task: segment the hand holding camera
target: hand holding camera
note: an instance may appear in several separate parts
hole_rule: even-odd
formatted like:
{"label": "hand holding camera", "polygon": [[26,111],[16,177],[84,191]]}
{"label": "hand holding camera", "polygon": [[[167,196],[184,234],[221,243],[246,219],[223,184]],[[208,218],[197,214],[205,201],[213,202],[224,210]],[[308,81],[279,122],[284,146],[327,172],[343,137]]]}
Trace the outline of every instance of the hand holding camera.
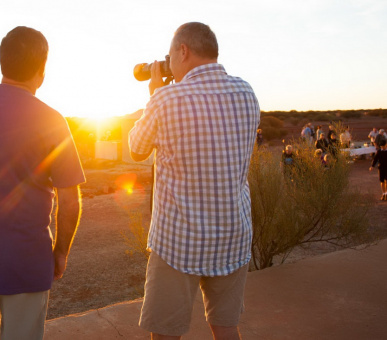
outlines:
{"label": "hand holding camera", "polygon": [[[169,55],[165,55],[165,61],[155,61],[154,63],[148,64],[147,63],[137,64],[134,68],[134,77],[139,81],[145,81],[151,79],[149,86],[149,90],[151,95],[153,94],[155,89],[169,84],[173,81],[174,78],[171,71],[170,66],[170,59]],[[163,81],[163,77],[167,77],[165,81]]]}
{"label": "hand holding camera", "polygon": [[160,64],[158,61],[155,61],[155,62],[151,64],[151,80],[149,84],[149,91],[150,95],[153,95],[155,89],[165,86],[161,73],[161,69]]}

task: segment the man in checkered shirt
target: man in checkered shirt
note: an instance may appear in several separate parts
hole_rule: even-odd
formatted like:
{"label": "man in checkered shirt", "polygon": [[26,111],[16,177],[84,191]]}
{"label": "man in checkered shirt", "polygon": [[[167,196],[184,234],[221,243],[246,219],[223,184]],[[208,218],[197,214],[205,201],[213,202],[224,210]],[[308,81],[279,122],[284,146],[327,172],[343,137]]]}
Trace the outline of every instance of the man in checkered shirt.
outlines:
{"label": "man in checkered shirt", "polygon": [[130,133],[130,146],[132,158],[136,161],[145,160],[156,148],[154,204],[148,242],[151,253],[148,265],[144,299],[139,326],[151,332],[153,339],[177,339],[188,331],[194,301],[199,285],[202,291],[207,317],[215,339],[239,339],[238,323],[243,307],[243,294],[247,273],[252,235],[250,194],[247,179],[247,174],[260,116],[259,104],[251,86],[240,78],[228,76],[223,66],[217,63],[218,47],[215,35],[207,25],[193,22],[180,26],[175,34],[170,47],[170,65],[176,83],[164,87],[159,63],[153,62],[150,86],[151,98],[142,116]]}

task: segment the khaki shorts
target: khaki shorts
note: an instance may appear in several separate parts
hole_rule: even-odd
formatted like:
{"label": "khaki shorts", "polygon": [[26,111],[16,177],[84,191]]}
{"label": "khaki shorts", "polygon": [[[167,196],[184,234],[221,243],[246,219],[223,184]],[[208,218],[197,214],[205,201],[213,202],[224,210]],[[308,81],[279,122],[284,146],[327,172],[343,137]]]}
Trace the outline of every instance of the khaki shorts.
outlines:
{"label": "khaki shorts", "polygon": [[240,316],[244,308],[243,300],[244,290],[247,275],[248,265],[244,266],[231,274],[226,276],[208,277],[186,274],[172,268],[153,251],[148,262],[145,287],[145,293],[139,325],[146,330],[153,333],[172,336],[179,336],[188,332],[195,298],[199,287],[202,289],[206,320],[213,325],[229,327],[238,325]]}
{"label": "khaki shorts", "polygon": [[44,331],[44,327],[47,310],[49,295],[49,291],[45,291],[43,292],[18,294],[14,295],[0,295],[0,313],[1,322],[0,340],[39,340],[43,339]]}

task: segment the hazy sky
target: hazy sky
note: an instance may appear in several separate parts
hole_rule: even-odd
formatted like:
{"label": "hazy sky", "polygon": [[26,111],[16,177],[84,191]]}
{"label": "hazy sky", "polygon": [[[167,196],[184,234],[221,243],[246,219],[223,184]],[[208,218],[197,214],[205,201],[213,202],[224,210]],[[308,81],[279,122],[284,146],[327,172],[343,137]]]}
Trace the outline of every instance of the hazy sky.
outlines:
{"label": "hazy sky", "polygon": [[146,1],[116,0],[0,0],[0,34],[1,38],[11,29],[20,25],[30,26],[41,31],[47,38],[50,48],[45,82],[36,96],[67,116],[92,116],[97,117],[129,114],[145,106],[149,98],[148,82],[137,82],[133,76],[133,67],[138,63],[162,60],[169,50],[170,42],[177,27],[188,21],[199,21],[210,25],[217,36],[219,45],[219,63],[223,64],[229,74],[242,77],[250,83],[256,92],[262,110],[323,110],[387,108],[387,0],[381,0],[199,0],[192,1],[176,0],[150,0]]}

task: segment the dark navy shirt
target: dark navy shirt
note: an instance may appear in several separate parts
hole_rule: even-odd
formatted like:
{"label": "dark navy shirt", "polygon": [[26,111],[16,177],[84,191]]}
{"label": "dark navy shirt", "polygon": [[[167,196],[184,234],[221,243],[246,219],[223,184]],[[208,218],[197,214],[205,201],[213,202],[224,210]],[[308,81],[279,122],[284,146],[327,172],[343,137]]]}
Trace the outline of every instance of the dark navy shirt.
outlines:
{"label": "dark navy shirt", "polygon": [[77,185],[85,181],[83,172],[73,140],[66,121],[60,114],[39,100],[29,92],[18,87],[1,84],[0,89],[0,273],[0,295],[6,295],[50,290],[53,279],[54,262],[52,251],[52,237],[49,227],[54,195],[54,187],[63,188]]}

